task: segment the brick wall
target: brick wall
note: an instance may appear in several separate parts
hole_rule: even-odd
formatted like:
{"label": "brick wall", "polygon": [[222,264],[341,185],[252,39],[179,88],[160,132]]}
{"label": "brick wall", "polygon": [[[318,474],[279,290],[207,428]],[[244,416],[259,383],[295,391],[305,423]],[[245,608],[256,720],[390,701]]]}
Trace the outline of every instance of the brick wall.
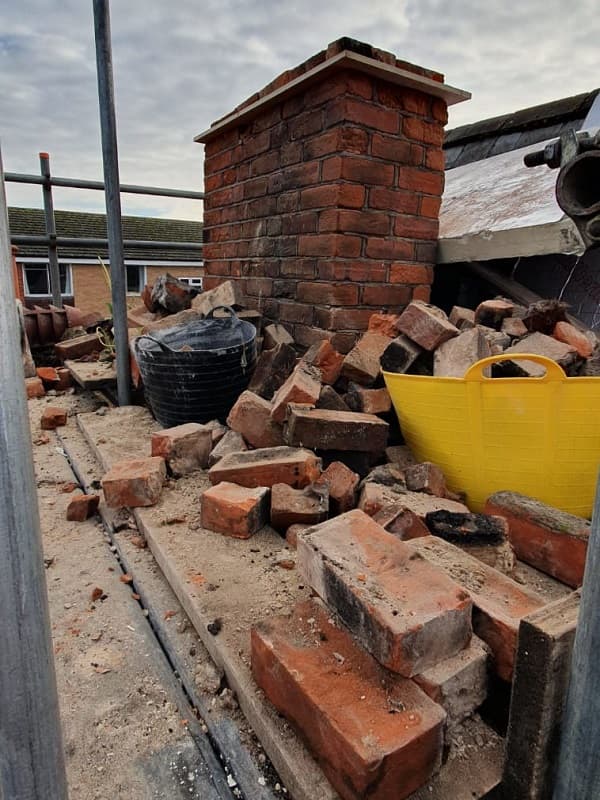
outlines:
{"label": "brick wall", "polygon": [[[301,347],[327,336],[342,351],[352,346],[357,332],[366,329],[370,313],[381,310],[399,311],[413,298],[428,300],[433,274],[440,202],[444,184],[443,127],[447,119],[447,100],[361,71],[362,65],[329,69],[320,80],[301,80],[313,67],[334,57],[347,44],[343,39],[295,70],[284,74],[237,109],[236,113],[259,101],[255,113],[245,115],[239,125],[218,122],[199,138],[205,145],[204,257],[207,289],[229,278],[241,281],[249,306],[261,309],[267,318],[284,323]],[[425,76],[425,84],[442,83],[442,76],[396,60],[393,55],[370,49],[370,61]],[[268,98],[298,76],[299,84],[284,99]]]}

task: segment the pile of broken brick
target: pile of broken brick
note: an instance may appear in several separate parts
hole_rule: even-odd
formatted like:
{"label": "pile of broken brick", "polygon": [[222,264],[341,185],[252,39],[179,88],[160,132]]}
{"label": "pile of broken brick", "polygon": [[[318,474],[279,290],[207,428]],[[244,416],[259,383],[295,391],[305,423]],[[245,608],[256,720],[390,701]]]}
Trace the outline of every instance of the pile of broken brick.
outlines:
{"label": "pile of broken brick", "polygon": [[[508,316],[509,303],[494,301],[467,315],[465,310],[453,310],[454,323],[425,303],[411,303],[402,315],[374,314],[369,329],[346,356],[337,353],[328,340],[319,341],[300,358],[280,326],[266,326],[265,345],[248,389],[241,394],[224,425],[191,423],[153,433],[149,457],[115,464],[101,481],[106,503],[112,507],[153,505],[159,501],[165,479],[207,469],[211,486],[201,495],[202,528],[246,540],[268,523],[285,537],[290,548],[297,548],[297,570],[314,595],[287,615],[256,624],[252,631],[252,669],[257,683],[271,703],[296,727],[341,798],[402,799],[427,782],[440,768],[445,745],[456,726],[481,706],[486,698],[491,670],[504,681],[512,680],[520,620],[543,607],[547,601],[512,578],[516,556],[570,586],[581,585],[590,523],[509,491],[490,496],[485,514],[472,514],[461,497],[449,491],[439,466],[417,462],[406,446],[389,443],[391,402],[381,378],[381,361],[400,370],[399,350],[418,352],[408,369],[421,370],[425,353],[433,355],[433,367],[457,358],[463,371],[466,338],[488,341],[548,334],[522,333],[527,317]],[[479,345],[469,352],[470,363],[482,356]],[[457,349],[448,355],[451,341]]]}

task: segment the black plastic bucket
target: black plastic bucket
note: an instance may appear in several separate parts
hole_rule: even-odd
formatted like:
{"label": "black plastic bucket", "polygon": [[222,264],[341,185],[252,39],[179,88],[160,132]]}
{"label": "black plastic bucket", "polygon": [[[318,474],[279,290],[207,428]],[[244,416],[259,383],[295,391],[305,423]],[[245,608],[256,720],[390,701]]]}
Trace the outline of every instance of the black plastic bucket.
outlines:
{"label": "black plastic bucket", "polygon": [[[134,343],[134,350],[144,385],[147,400],[156,419],[166,428],[190,422],[204,423],[214,419],[224,421],[238,397],[247,387],[256,363],[256,329],[251,323],[239,319],[230,307],[221,306],[209,312],[205,319],[139,336]],[[214,311],[223,308],[230,312],[230,317],[214,318]]]}

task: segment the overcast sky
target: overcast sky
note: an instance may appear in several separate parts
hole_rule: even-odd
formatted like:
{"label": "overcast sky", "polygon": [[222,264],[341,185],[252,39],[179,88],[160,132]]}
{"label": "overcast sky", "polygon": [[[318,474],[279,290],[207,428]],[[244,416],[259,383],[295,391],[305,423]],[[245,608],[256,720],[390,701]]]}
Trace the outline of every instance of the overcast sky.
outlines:
{"label": "overcast sky", "polygon": [[[193,142],[194,136],[287,68],[296,65],[341,36],[348,35],[392,51],[401,58],[444,72],[448,83],[472,92],[473,100],[451,108],[450,127],[596,88],[600,83],[600,25],[597,0],[523,0],[517,2],[465,0],[207,0],[112,0],[111,14],[121,182],[202,190],[202,146]],[[102,173],[91,0],[1,0],[0,5],[0,140],[5,171],[37,173],[39,150],[49,151],[54,174],[100,180]],[[124,212],[200,219],[201,203],[154,198],[125,196]],[[77,190],[55,190],[55,207],[103,211],[102,194]],[[40,189],[7,184],[10,205],[40,206]]]}

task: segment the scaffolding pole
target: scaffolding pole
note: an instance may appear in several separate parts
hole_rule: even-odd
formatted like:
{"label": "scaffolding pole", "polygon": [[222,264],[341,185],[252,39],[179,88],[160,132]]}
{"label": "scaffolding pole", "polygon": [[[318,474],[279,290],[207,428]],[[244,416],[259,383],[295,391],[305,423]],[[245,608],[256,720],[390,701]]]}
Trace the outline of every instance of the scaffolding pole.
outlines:
{"label": "scaffolding pole", "polygon": [[126,295],[126,277],[121,220],[121,211],[117,137],[114,98],[109,4],[108,0],[93,0],[99,104],[104,172],[105,194],[112,294],[112,306],[116,359],[118,404],[122,406],[130,404],[130,369]]}
{"label": "scaffolding pole", "polygon": [[59,308],[63,308],[60,280],[60,275],[56,237],[56,231],[53,202],[49,155],[42,151],[39,155],[41,177],[43,181],[42,187],[46,234],[48,238],[48,247],[50,291],[54,305]]}
{"label": "scaffolding pole", "polygon": [[0,153],[0,374],[0,384],[0,606],[2,618],[2,635],[0,639],[0,798],[26,800],[67,800],[67,790],[42,549],[36,485],[34,474],[18,323],[11,263],[7,211],[1,157]]}

